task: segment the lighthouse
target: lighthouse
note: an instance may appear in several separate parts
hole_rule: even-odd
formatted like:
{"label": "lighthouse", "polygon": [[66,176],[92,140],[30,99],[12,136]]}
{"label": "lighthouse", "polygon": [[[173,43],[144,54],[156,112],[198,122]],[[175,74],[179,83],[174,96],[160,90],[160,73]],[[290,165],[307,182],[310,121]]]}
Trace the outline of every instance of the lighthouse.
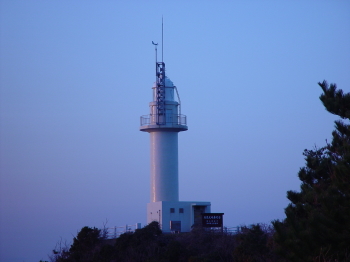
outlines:
{"label": "lighthouse", "polygon": [[150,201],[147,205],[147,223],[154,221],[158,221],[163,232],[189,232],[192,226],[201,223],[201,213],[210,213],[211,202],[186,201],[179,201],[178,147],[178,133],[188,130],[186,116],[181,114],[181,106],[179,94],[177,88],[171,80],[166,76],[165,63],[157,61],[157,44],[152,43],[156,46],[156,80],[152,88],[153,99],[149,104],[150,111],[149,115],[141,116],[141,123],[140,131],[147,132],[150,134]]}

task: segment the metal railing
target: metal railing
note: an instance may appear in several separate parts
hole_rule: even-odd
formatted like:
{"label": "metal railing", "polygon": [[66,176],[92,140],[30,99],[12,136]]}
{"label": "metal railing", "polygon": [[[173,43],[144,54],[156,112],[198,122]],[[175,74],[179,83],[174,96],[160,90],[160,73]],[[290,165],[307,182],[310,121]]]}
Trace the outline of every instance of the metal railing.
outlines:
{"label": "metal railing", "polygon": [[[187,118],[185,115],[177,114],[179,115],[174,115],[171,117],[166,117],[165,126],[170,125],[187,125]],[[141,126],[150,125],[157,125],[157,119],[155,115],[144,115],[140,117],[140,124]]]}
{"label": "metal railing", "polygon": [[117,238],[122,234],[127,233],[131,233],[135,232],[136,229],[140,229],[142,224],[138,223],[134,225],[128,225],[122,226],[116,227],[118,226],[106,228],[107,233],[106,236],[109,239]]}
{"label": "metal railing", "polygon": [[241,232],[241,227],[237,226],[235,227],[224,227],[223,231],[227,233],[233,234],[237,234],[237,233]]}

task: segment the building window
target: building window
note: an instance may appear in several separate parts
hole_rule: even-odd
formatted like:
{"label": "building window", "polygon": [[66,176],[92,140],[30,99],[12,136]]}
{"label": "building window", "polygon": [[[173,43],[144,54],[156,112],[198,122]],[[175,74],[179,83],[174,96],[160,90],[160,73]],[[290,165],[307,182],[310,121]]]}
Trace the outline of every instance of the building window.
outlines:
{"label": "building window", "polygon": [[179,208],[179,213],[184,213],[184,209],[183,208]]}
{"label": "building window", "polygon": [[175,208],[170,208],[170,213],[175,213]]}

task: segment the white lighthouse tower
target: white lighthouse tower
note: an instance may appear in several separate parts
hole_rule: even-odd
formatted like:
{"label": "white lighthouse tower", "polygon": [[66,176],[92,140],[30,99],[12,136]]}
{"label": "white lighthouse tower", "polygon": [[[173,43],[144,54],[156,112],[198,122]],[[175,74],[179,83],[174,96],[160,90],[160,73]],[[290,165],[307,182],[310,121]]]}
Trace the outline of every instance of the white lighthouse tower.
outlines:
{"label": "white lighthouse tower", "polygon": [[201,222],[201,213],[210,213],[210,202],[186,201],[179,201],[178,157],[178,133],[188,129],[185,115],[181,115],[181,108],[180,101],[176,86],[173,83],[165,74],[165,62],[157,62],[157,54],[156,56],[156,80],[153,86],[153,101],[149,103],[150,111],[150,115],[141,116],[141,124],[140,131],[142,131],[150,133],[151,165],[150,202],[147,206],[147,223],[154,221],[158,221],[163,232],[187,232],[191,230],[191,226]]}

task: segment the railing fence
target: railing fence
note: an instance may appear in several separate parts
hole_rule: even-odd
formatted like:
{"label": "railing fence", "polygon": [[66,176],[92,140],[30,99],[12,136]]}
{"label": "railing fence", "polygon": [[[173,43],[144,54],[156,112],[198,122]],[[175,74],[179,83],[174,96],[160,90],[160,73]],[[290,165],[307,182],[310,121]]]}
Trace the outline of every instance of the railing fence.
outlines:
{"label": "railing fence", "polygon": [[136,229],[141,229],[141,223],[137,223],[133,225],[128,225],[122,226],[116,227],[118,226],[106,228],[107,233],[106,235],[108,239],[111,239],[119,237],[121,234],[126,233],[131,233],[135,232]]}
{"label": "railing fence", "polygon": [[[165,118],[165,122],[166,124],[177,125],[187,125],[187,119],[185,115],[178,114],[174,114]],[[141,126],[148,125],[154,125],[158,122],[157,121],[156,115],[152,115],[152,114],[150,115],[144,115],[140,117],[140,124]]]}
{"label": "railing fence", "polygon": [[[141,223],[137,223],[133,225],[118,226],[120,227],[114,226],[116,227],[110,227],[105,229],[106,231],[106,236],[109,240],[110,239],[118,238],[121,234],[126,233],[131,233],[135,232],[136,229],[141,229]],[[223,232],[231,234],[235,234],[243,232],[245,227],[238,226],[234,227],[225,227],[223,228]]]}

